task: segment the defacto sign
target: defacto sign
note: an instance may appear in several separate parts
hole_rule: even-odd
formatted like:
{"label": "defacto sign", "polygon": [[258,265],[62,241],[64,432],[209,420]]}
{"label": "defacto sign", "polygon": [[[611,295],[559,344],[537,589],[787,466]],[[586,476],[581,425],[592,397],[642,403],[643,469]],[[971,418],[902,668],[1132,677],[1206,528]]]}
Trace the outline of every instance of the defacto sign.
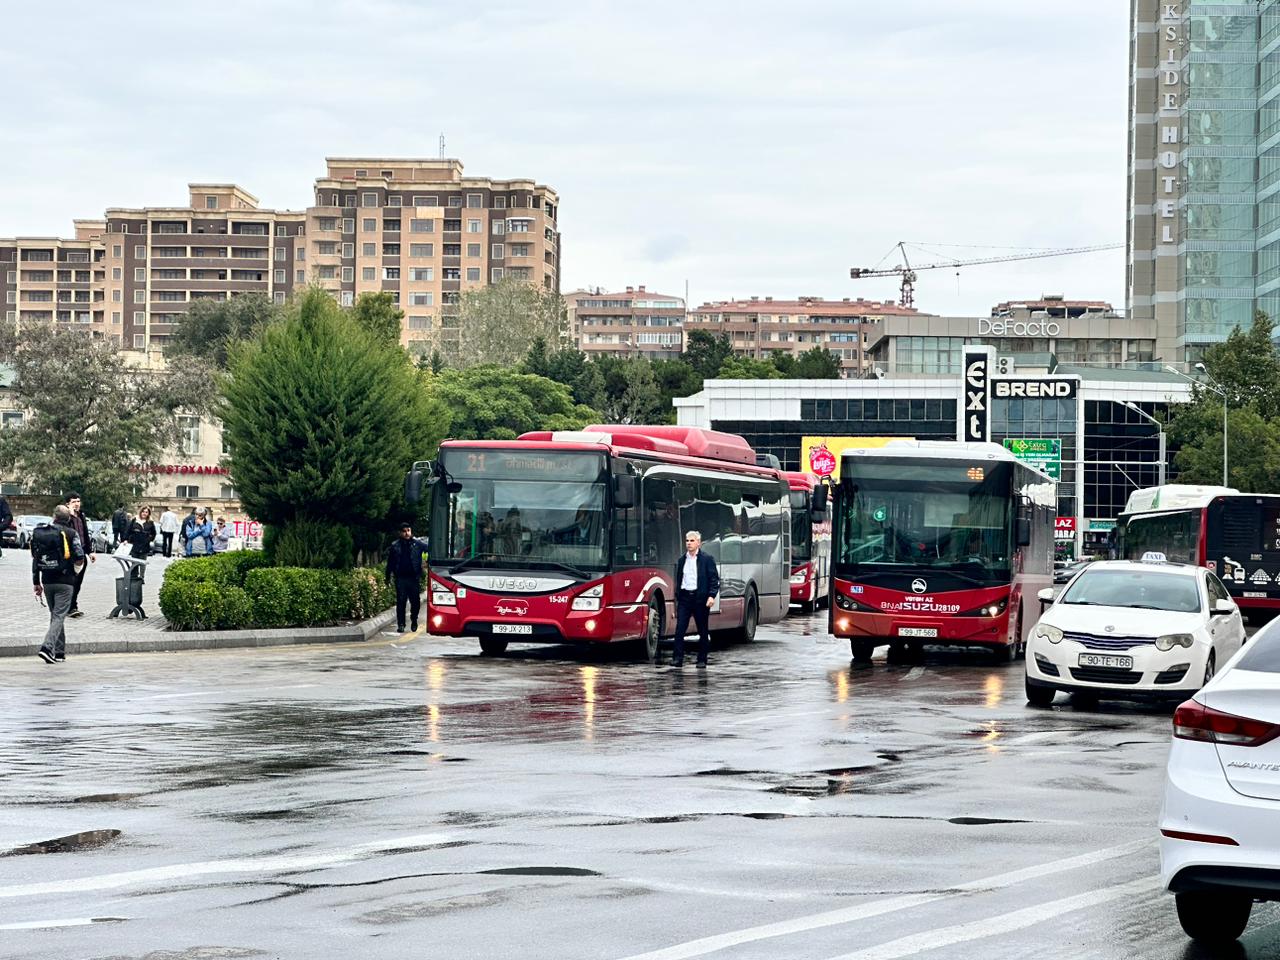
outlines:
{"label": "defacto sign", "polygon": [[978,318],[978,336],[1009,336],[1047,339],[1061,336],[1061,327],[1058,322],[1050,320],[1015,320]]}
{"label": "defacto sign", "polygon": [[1078,379],[1066,378],[1045,377],[1043,378],[1019,378],[997,379],[992,382],[992,396],[998,399],[1029,398],[1048,398],[1073,399],[1077,396]]}
{"label": "defacto sign", "polygon": [[990,412],[992,353],[991,348],[976,346],[965,346],[963,350],[961,409],[959,420],[958,440],[965,442],[988,442],[990,438]]}

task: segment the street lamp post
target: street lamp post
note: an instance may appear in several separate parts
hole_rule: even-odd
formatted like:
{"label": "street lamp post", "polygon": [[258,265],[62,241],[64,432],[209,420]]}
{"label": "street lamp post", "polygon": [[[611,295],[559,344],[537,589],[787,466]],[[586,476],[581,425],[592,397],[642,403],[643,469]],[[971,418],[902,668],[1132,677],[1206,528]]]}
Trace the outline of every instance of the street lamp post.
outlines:
{"label": "street lamp post", "polygon": [[1166,482],[1167,456],[1166,435],[1162,424],[1159,420],[1147,413],[1135,404],[1128,401],[1121,401],[1125,407],[1138,414],[1158,428],[1158,486],[1164,486]]}
{"label": "street lamp post", "polygon": [[1203,374],[1205,379],[1201,380],[1188,376],[1170,365],[1165,365],[1166,370],[1192,383],[1208,389],[1222,397],[1223,401],[1223,467],[1222,486],[1229,487],[1228,476],[1228,396],[1226,390],[1208,374],[1205,364],[1201,362],[1197,362],[1194,367]]}

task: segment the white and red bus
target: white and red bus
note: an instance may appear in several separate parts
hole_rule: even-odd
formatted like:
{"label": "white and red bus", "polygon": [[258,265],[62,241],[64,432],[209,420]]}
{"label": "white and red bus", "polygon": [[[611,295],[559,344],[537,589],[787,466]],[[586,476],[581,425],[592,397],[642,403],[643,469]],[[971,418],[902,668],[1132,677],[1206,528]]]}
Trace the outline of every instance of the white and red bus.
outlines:
{"label": "white and red bus", "polygon": [[1121,559],[1136,559],[1148,552],[1162,552],[1170,562],[1181,562],[1206,567],[1218,575],[1244,613],[1280,612],[1280,495],[1242,493],[1227,487],[1170,484],[1159,487],[1140,489],[1131,494],[1116,525],[1116,552]]}
{"label": "white and red bus", "polygon": [[1027,633],[1039,617],[1038,591],[1051,584],[1056,504],[1054,483],[997,444],[984,443],[894,441],[882,448],[845,450],[836,494],[833,595],[828,622],[834,635],[849,638],[853,659],[868,661],[878,645],[889,645],[893,654],[931,644],[987,647],[998,660],[1013,660],[1024,647]]}
{"label": "white and red bus", "polygon": [[830,587],[831,537],[831,505],[828,498],[828,488],[816,474],[804,472],[785,472],[790,489],[791,546],[790,603],[809,613],[829,600]]}
{"label": "white and red bus", "polygon": [[780,621],[788,611],[789,542],[788,487],[779,470],[757,465],[755,453],[741,436],[673,426],[600,425],[573,432],[533,432],[512,441],[445,441],[427,477],[415,469],[406,481],[406,496],[412,501],[426,479],[430,498],[429,584],[426,625],[433,636],[478,636],[483,654],[500,655],[511,641],[604,643],[631,642],[653,662],[661,639],[673,635],[675,620],[674,566],[683,549],[682,531],[700,530],[704,549],[718,561],[722,590],[711,617],[711,630],[745,640],[753,639],[758,624]]}

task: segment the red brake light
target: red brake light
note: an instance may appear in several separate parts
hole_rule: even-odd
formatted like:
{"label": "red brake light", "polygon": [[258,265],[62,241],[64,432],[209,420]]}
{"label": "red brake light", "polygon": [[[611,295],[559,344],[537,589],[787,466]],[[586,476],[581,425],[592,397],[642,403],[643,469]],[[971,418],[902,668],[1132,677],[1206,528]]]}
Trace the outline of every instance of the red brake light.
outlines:
{"label": "red brake light", "polygon": [[1176,709],[1173,719],[1173,737],[1189,740],[1250,747],[1262,745],[1280,735],[1280,725],[1237,716],[1210,708],[1194,700],[1187,700]]}

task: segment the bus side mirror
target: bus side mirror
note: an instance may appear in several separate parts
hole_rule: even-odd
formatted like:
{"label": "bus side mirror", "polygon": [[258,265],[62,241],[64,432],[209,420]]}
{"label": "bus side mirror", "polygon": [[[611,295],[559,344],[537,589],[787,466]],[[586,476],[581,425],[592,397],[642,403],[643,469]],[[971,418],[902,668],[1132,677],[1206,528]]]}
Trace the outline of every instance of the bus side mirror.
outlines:
{"label": "bus side mirror", "polygon": [[619,475],[613,475],[613,494],[614,506],[620,509],[628,509],[636,506],[638,499],[638,480],[635,476]]}
{"label": "bus side mirror", "polygon": [[1029,519],[1024,517],[1019,517],[1016,521],[1016,542],[1018,547],[1031,545],[1031,524]]}
{"label": "bus side mirror", "polygon": [[824,485],[818,485],[813,491],[811,505],[811,511],[812,519],[819,521],[824,520],[828,502],[828,488]]}
{"label": "bus side mirror", "polygon": [[421,499],[424,476],[422,471],[416,469],[408,472],[405,479],[404,486],[404,498],[406,503],[412,505],[417,504]]}

